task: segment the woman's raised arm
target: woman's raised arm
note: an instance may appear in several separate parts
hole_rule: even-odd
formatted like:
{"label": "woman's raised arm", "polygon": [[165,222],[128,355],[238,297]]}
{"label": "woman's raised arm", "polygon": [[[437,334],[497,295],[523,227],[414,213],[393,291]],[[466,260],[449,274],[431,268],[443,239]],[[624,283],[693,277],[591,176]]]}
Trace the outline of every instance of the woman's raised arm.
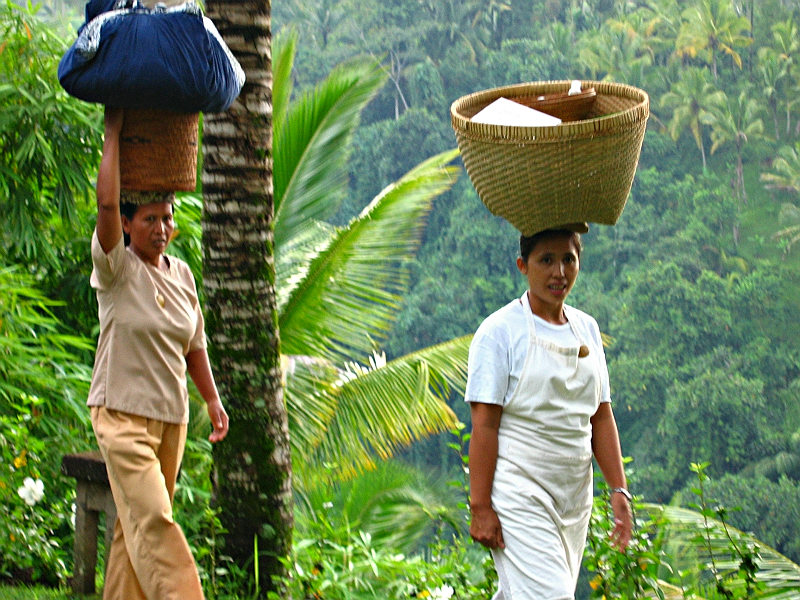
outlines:
{"label": "woman's raised arm", "polygon": [[123,234],[120,213],[120,178],[119,155],[119,141],[124,112],[122,108],[106,107],[104,120],[105,126],[105,131],[102,157],[98,173],[96,190],[97,194],[97,237],[104,252],[108,253],[116,246]]}

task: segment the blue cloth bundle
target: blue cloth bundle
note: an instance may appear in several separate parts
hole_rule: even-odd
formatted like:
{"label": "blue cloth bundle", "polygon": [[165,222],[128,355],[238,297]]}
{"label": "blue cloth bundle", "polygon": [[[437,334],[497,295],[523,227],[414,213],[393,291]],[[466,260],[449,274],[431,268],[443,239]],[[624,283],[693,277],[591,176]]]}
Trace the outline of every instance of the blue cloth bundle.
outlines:
{"label": "blue cloth bundle", "polygon": [[168,8],[160,5],[151,10],[141,5],[138,0],[92,0],[86,4],[86,21],[78,31],[78,38],[61,59],[58,70],[59,82],[69,94],[85,101],[125,108],[170,110],[189,113],[202,112],[213,113],[226,111],[240,93],[245,78],[243,71],[212,23],[193,0]]}

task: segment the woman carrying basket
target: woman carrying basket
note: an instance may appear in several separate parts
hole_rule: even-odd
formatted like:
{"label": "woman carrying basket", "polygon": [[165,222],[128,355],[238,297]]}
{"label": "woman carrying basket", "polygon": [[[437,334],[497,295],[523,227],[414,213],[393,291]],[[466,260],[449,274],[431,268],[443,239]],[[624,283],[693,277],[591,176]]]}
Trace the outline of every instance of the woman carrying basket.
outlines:
{"label": "woman carrying basket", "polygon": [[228,432],[229,421],[217,392],[207,355],[202,316],[191,271],[185,263],[164,253],[173,232],[172,193],[139,194],[137,206],[120,200],[119,139],[123,121],[122,109],[106,108],[103,154],[97,181],[98,217],[91,248],[93,267],[91,281],[98,298],[100,332],[88,403],[98,445],[105,461],[118,514],[108,561],[103,597],[107,600],[201,600],[203,593],[195,564],[183,533],[173,519],[172,500],[187,433],[188,409],[187,370],[205,401],[213,430],[208,440],[220,442]]}
{"label": "woman carrying basket", "polygon": [[586,232],[586,226],[581,224],[520,237],[519,271],[527,277],[528,291],[487,318],[477,330],[470,348],[466,400],[471,405],[472,431],[469,453],[471,497],[471,536],[492,551],[500,586],[494,600],[569,600],[574,596],[592,505],[592,460],[594,456],[612,492],[611,497],[615,523],[611,541],[623,552],[631,539],[632,517],[617,429],[611,407],[608,375],[599,329],[594,318],[564,303],[579,273],[581,246],[579,231]]}

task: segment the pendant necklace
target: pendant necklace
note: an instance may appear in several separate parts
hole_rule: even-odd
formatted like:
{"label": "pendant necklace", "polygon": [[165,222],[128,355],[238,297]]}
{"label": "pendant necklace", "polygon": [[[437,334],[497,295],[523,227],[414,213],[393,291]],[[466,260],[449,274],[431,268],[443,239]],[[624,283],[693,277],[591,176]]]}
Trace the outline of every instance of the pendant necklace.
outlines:
{"label": "pendant necklace", "polygon": [[[155,293],[155,299],[157,303],[162,309],[165,307],[166,301],[165,296],[161,292],[155,282],[152,275],[149,271],[149,267],[145,264],[145,270],[150,281],[153,286]],[[168,262],[167,273],[169,268]],[[157,269],[161,270],[158,266]]]}

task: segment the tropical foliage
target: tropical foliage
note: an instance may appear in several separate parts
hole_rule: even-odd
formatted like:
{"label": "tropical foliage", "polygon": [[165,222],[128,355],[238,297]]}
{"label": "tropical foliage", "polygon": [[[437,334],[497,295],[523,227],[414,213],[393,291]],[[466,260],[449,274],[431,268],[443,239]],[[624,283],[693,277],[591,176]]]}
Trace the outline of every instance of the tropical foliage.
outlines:
{"label": "tropical foliage", "polygon": [[[37,18],[12,9],[12,4],[2,7],[0,62],[0,103],[3,108],[0,118],[0,209],[2,213],[0,248],[8,260],[33,263],[39,268],[59,268],[62,261],[70,259],[62,250],[77,232],[76,226],[82,201],[86,201],[85,192],[91,188],[90,178],[99,159],[98,131],[95,111],[87,111],[85,105],[67,94],[50,75],[57,61],[66,48],[65,40],[49,27],[41,27]],[[59,221],[74,227],[53,227]]]}
{"label": "tropical foliage", "polygon": [[[720,594],[704,549],[712,544],[719,574],[736,562],[724,532],[697,539],[696,533],[719,516],[697,507],[686,465],[708,461],[706,495],[731,508],[723,517],[733,538],[755,551],[751,597],[795,593],[800,494],[798,325],[797,182],[800,5],[796,1],[670,0],[617,1],[533,0],[441,2],[316,0],[275,3],[273,27],[283,37],[293,27],[303,35],[274,49],[274,85],[276,285],[298,501],[295,554],[287,562],[295,592],[327,588],[332,598],[349,585],[389,597],[397,593],[478,595],[490,585],[485,553],[463,541],[463,493],[442,492],[442,482],[461,478],[464,466],[448,434],[428,435],[469,418],[459,394],[468,336],[485,316],[519,293],[514,230],[484,209],[466,177],[455,178],[447,105],[461,94],[527,79],[608,78],[641,86],[650,94],[652,111],[636,181],[624,214],[615,228],[594,227],[588,235],[573,303],[596,316],[606,336],[613,393],[625,453],[632,456],[631,484],[640,499],[641,548],[625,558],[604,545],[602,494],[591,548],[605,561],[581,579],[577,598],[603,594],[651,595],[650,582],[666,597]],[[43,27],[42,20],[82,13],[58,1],[33,16],[8,4],[1,7],[0,82],[0,165],[2,349],[3,500],[11,508],[2,533],[10,541],[24,522],[31,550],[9,543],[3,547],[4,572],[19,578],[64,578],[70,568],[68,514],[72,491],[58,471],[62,452],[89,447],[91,435],[81,407],[96,329],[95,302],[87,283],[88,242],[93,216],[91,187],[100,139],[98,109],[65,97],[55,81],[55,64],[69,37]],[[202,416],[196,409],[176,509],[200,563],[209,597],[243,596],[251,563],[233,564],[220,553],[221,523],[211,504],[211,460]],[[179,233],[173,245],[201,276],[200,198],[187,194],[178,206]],[[37,479],[45,492],[32,508],[25,501],[37,495]],[[388,455],[403,458],[411,467],[381,460]],[[748,583],[726,590],[741,597]],[[444,545],[429,542],[438,531]]]}
{"label": "tropical foliage", "polygon": [[[279,318],[286,375],[286,392],[295,461],[301,487],[306,469],[333,469],[338,477],[350,476],[393,454],[398,448],[430,433],[447,430],[455,420],[445,401],[453,387],[463,383],[464,339],[425,350],[386,363],[377,345],[386,336],[408,283],[408,262],[418,247],[424,218],[434,197],[447,189],[456,178],[455,168],[446,166],[456,156],[451,151],[424,162],[382,192],[344,227],[332,227],[322,219],[335,213],[346,186],[346,148],[364,105],[385,81],[374,63],[368,62],[335,70],[326,80],[276,118],[275,223],[277,287],[280,292]],[[291,72],[280,61],[293,59],[291,50],[283,51],[278,43],[276,74]],[[276,78],[277,89],[289,81]]]}

